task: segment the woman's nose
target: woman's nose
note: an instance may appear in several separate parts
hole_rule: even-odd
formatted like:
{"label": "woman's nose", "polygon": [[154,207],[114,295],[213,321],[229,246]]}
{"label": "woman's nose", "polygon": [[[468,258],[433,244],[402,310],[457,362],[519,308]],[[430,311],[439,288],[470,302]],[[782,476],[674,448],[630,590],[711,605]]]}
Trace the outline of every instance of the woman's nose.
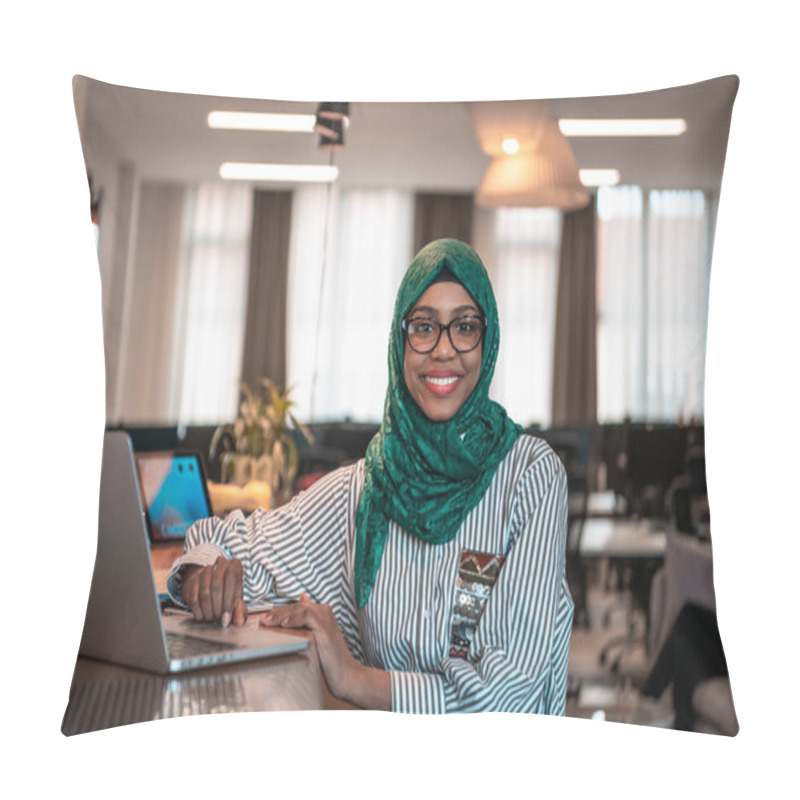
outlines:
{"label": "woman's nose", "polygon": [[431,354],[432,357],[442,359],[452,358],[456,352],[449,337],[449,330],[442,329],[440,337],[438,342]]}

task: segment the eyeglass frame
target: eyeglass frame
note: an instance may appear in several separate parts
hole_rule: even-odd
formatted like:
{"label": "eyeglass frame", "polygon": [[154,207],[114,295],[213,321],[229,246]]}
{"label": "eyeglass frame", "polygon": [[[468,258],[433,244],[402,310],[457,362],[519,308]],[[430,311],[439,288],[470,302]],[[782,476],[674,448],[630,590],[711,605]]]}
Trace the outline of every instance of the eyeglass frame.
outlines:
{"label": "eyeglass frame", "polygon": [[[446,331],[451,345],[456,352],[461,353],[466,353],[473,352],[481,343],[484,337],[487,327],[487,318],[481,314],[463,314],[454,318],[447,325],[443,324],[433,317],[422,315],[414,317],[406,317],[401,322],[401,326],[406,340],[413,351],[424,356],[431,353],[438,347],[443,332]],[[479,337],[474,346],[466,350],[459,349],[454,342],[450,330],[450,328],[453,324],[465,319],[478,319],[481,323],[481,329]],[[409,322],[412,322],[422,320],[434,323],[438,326],[439,330],[435,341],[430,349],[422,351],[417,349],[411,344],[410,337],[407,327]]]}

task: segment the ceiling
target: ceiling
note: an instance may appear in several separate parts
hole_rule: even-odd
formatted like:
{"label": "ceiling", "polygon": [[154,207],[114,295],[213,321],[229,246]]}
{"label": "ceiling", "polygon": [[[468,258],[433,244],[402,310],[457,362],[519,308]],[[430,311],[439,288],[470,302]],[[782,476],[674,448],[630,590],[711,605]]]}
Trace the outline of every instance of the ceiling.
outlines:
{"label": "ceiling", "polygon": [[[516,101],[415,103],[350,102],[350,122],[343,149],[333,156],[341,185],[370,187],[389,186],[426,191],[475,191],[490,160],[477,141],[476,124],[511,135],[525,117],[546,113],[554,117],[681,117],[687,120],[687,131],[679,137],[639,138],[569,138],[580,168],[617,168],[623,183],[650,187],[719,189],[733,103],[739,79],[729,76],[682,87],[637,94],[608,97]],[[317,103],[210,97],[127,88],[81,78],[75,82],[76,105],[84,153],[90,173],[97,158],[133,163],[140,178],[191,182],[217,179],[222,161],[242,161],[328,164],[331,156],[317,147],[317,134],[210,130],[205,121],[210,109],[314,113]]]}

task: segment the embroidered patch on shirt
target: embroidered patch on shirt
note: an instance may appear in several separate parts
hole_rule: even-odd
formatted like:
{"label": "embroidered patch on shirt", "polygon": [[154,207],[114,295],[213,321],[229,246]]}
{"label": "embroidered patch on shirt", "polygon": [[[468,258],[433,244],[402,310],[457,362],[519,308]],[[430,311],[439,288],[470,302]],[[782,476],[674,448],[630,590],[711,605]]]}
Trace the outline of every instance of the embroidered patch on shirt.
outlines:
{"label": "embroidered patch on shirt", "polygon": [[466,658],[480,617],[506,557],[472,551],[462,551],[460,559],[451,624],[451,639],[449,656]]}

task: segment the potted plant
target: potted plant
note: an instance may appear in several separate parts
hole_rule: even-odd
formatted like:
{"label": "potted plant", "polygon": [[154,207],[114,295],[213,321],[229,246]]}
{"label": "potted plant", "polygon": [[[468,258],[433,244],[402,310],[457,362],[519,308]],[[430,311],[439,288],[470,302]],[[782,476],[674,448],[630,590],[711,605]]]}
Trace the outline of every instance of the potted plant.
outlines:
{"label": "potted plant", "polygon": [[308,443],[313,443],[313,436],[306,426],[290,411],[294,404],[290,397],[291,388],[282,393],[269,378],[262,378],[260,391],[255,391],[245,382],[241,382],[242,400],[236,420],[219,426],[214,433],[210,446],[210,455],[214,459],[220,446],[224,449],[221,458],[221,478],[224,483],[232,483],[242,487],[257,482],[265,482],[270,489],[273,507],[289,499],[299,463],[298,451],[293,431],[298,431]]}

